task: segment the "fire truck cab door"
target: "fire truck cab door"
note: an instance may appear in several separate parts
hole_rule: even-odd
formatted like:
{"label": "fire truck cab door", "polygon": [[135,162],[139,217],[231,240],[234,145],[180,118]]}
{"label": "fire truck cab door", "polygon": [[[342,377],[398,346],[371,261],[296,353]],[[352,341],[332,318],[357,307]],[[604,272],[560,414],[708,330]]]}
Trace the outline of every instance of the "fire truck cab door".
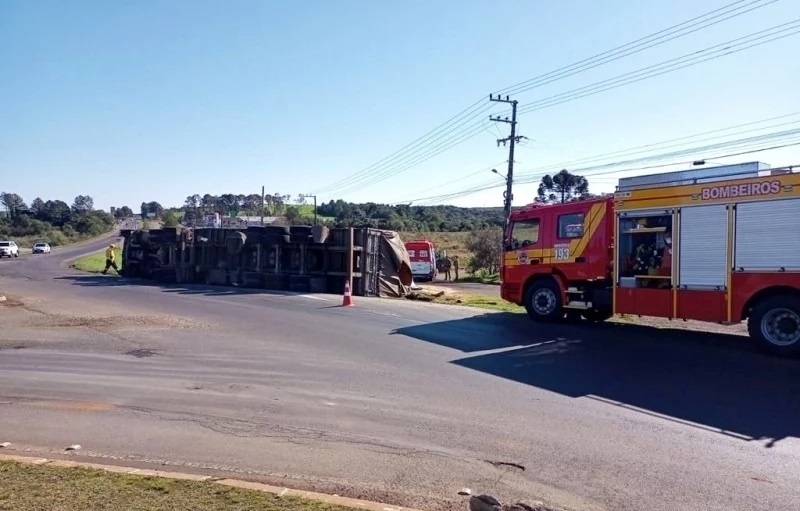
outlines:
{"label": "fire truck cab door", "polygon": [[518,219],[512,224],[509,238],[506,243],[506,267],[512,271],[516,268],[531,265],[540,265],[545,263],[545,252],[543,248],[548,245],[545,236],[548,230],[543,222],[547,219],[537,215],[533,215],[528,218]]}
{"label": "fire truck cab door", "polygon": [[589,207],[586,203],[575,202],[573,208],[565,208],[551,218],[553,225],[548,229],[552,234],[552,255],[549,261],[552,265],[568,269],[570,279],[582,279],[598,277],[603,275],[606,267],[607,249],[608,241],[601,226],[606,210],[606,203],[596,203]]}

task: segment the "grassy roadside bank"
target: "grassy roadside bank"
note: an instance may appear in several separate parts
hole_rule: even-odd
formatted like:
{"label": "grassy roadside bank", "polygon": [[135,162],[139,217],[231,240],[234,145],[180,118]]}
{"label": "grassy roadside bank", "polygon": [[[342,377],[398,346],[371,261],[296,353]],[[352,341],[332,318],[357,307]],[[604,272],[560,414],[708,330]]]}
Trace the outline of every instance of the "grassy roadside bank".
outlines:
{"label": "grassy roadside bank", "polygon": [[446,305],[457,305],[504,312],[520,313],[525,312],[523,308],[502,299],[498,296],[462,293],[454,291],[451,289],[433,285],[431,286],[423,286],[421,290],[413,293],[407,297],[410,300],[430,303],[434,303]]}
{"label": "grassy roadside bank", "polygon": [[[78,270],[92,273],[99,273],[105,269],[105,250],[96,253],[90,254],[75,260],[72,264],[73,267]],[[119,247],[115,250],[117,266],[121,267],[122,255],[121,249]]]}
{"label": "grassy roadside bank", "polygon": [[[42,242],[47,243],[54,249],[68,247],[91,241],[100,237],[96,235],[75,235],[67,237],[59,232],[55,234],[36,235],[30,236],[12,237],[20,248],[27,249],[32,248],[34,244]],[[113,230],[107,234],[113,233]]]}
{"label": "grassy roadside bank", "polygon": [[64,468],[22,464],[9,461],[0,461],[0,510],[29,511],[49,510],[68,511],[111,511],[126,510],[149,511],[174,510],[219,511],[345,511],[349,508],[293,497],[279,497],[273,494],[252,490],[240,489],[209,482],[184,481],[162,477],[151,477],[123,474],[80,468]]}
{"label": "grassy roadside bank", "polygon": [[[462,293],[451,289],[433,286],[423,286],[422,290],[414,293],[406,298],[410,300],[431,303],[446,305],[457,305],[495,311],[525,314],[525,308],[506,301],[498,296],[472,294]],[[616,315],[608,321],[624,323],[633,323],[637,322],[637,317],[626,315]]]}
{"label": "grassy roadside bank", "polygon": [[499,275],[495,273],[478,272],[473,274],[467,274],[466,276],[459,278],[457,282],[476,283],[480,284],[493,285],[500,285],[501,283]]}

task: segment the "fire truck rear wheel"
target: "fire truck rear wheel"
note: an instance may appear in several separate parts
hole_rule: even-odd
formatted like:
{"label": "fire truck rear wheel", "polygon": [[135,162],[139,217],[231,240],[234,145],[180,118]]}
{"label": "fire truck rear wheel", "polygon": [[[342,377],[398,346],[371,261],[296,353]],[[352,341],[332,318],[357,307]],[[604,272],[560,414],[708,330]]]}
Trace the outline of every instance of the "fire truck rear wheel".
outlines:
{"label": "fire truck rear wheel", "polygon": [[748,319],[748,333],[758,344],[762,350],[771,354],[781,356],[800,357],[800,298],[790,295],[777,295],[766,298],[755,305]]}
{"label": "fire truck rear wheel", "polygon": [[556,321],[564,318],[564,313],[560,287],[550,278],[535,282],[529,287],[526,294],[525,303],[526,310],[530,318],[536,321],[547,322]]}

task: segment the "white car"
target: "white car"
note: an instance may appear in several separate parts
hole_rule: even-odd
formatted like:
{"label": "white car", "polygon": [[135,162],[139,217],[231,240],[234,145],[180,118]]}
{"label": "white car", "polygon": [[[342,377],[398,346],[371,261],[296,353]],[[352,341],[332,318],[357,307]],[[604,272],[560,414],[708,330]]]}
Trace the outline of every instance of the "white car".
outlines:
{"label": "white car", "polygon": [[46,243],[36,243],[32,248],[32,253],[35,254],[47,254],[51,252],[51,247]]}
{"label": "white car", "polygon": [[0,258],[5,257],[19,257],[19,248],[14,241],[0,241]]}

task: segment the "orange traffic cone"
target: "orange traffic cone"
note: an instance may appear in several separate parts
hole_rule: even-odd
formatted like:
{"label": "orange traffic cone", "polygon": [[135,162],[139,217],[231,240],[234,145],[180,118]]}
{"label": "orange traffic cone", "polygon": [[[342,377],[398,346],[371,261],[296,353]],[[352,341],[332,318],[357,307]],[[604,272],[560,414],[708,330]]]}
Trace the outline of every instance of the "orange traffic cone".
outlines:
{"label": "orange traffic cone", "polygon": [[354,305],[353,303],[350,286],[349,280],[345,282],[345,283],[343,299],[342,306],[350,306]]}

